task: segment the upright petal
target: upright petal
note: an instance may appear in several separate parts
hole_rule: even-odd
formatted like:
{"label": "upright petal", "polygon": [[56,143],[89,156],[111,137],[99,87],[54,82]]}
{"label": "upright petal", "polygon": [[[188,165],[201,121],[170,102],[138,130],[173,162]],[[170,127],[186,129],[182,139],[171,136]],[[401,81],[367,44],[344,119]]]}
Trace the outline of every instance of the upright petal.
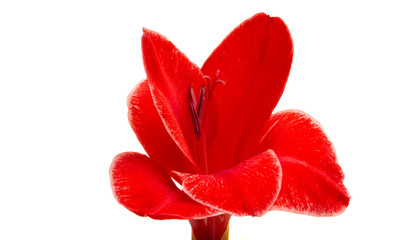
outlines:
{"label": "upright petal", "polygon": [[112,163],[110,170],[110,175],[112,190],[118,202],[131,211],[141,216],[147,216],[156,219],[194,219],[212,216],[219,213],[215,210],[202,205],[193,200],[177,188],[169,176],[165,171],[154,164],[147,156],[133,152],[126,152],[116,156]]}
{"label": "upright petal", "polygon": [[273,114],[268,123],[269,130],[264,137],[257,152],[270,148],[274,150],[281,164],[283,174],[281,190],[273,209],[278,209],[318,216],[328,216],[340,213],[348,206],[350,197],[343,183],[344,175],[340,166],[338,165],[335,152],[332,144],[324,132],[320,124],[306,113],[296,110],[288,110]]}
{"label": "upright petal", "polygon": [[136,134],[138,139],[149,156],[160,166],[169,172],[173,171],[190,172],[195,173],[199,172],[197,165],[192,161],[186,157],[168,133],[158,113],[153,101],[149,87],[148,80],[144,80],[135,87],[128,97],[127,103],[129,111],[128,112],[128,116],[130,124]]}
{"label": "upright petal", "polygon": [[280,189],[281,184],[282,174],[279,162],[275,154],[271,149],[266,151],[240,163],[233,168],[211,175],[203,175],[179,173],[173,173],[183,181],[183,190],[192,198],[198,202],[229,214],[240,216],[260,216],[266,213],[273,204],[277,197]]}
{"label": "upright petal", "polygon": [[199,68],[194,64],[169,41],[161,35],[155,32],[144,29],[144,34],[142,38],[143,61],[149,82],[154,103],[167,131],[185,155],[190,159],[196,161],[197,155],[197,138],[194,132],[195,125],[190,108],[189,88],[192,87],[196,96],[200,96],[200,89],[205,82],[202,74]]}
{"label": "upright petal", "polygon": [[293,53],[293,43],[288,28],[280,18],[269,16],[263,13],[259,13],[244,22],[231,32],[214,51],[203,65],[202,72],[213,80],[219,71],[218,78],[226,82],[225,86],[218,86],[213,91],[213,96],[218,113],[218,119],[217,134],[209,154],[210,164],[214,168],[210,172],[216,172],[244,159],[239,154],[241,149],[251,149],[259,141],[258,137],[283,92],[290,70]]}

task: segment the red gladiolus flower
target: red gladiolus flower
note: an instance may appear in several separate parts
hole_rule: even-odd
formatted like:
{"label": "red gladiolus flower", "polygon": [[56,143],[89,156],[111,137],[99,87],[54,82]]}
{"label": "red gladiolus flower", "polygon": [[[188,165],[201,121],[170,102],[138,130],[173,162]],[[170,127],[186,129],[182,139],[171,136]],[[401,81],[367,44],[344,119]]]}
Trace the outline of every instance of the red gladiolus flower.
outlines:
{"label": "red gladiolus flower", "polygon": [[[260,216],[271,210],[282,210],[317,216],[332,216],[340,213],[348,206],[350,197],[343,183],[344,174],[337,162],[333,146],[318,122],[304,112],[293,110],[272,113],[284,89],[290,70],[293,53],[293,43],[288,29],[280,18],[270,17],[263,13],[259,13],[244,22],[229,34],[210,56],[201,69],[194,64],[168,40],[158,33],[144,29],[142,40],[143,58],[147,79],[137,85],[128,98],[129,122],[148,155],[132,152],[121,153],[114,158],[110,171],[112,189],[118,202],[138,215],[159,219],[189,219],[195,239],[220,239],[226,230],[230,216]],[[173,179],[181,185],[182,189],[177,188]]]}

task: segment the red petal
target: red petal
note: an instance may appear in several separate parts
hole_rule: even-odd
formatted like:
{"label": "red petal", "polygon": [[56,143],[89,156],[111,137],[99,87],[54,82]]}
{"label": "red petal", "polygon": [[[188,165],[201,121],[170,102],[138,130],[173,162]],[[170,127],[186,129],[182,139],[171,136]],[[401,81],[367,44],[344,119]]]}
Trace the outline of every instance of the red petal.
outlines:
{"label": "red petal", "polygon": [[[293,45],[289,31],[283,21],[279,18],[260,13],[245,21],[227,36],[224,40],[214,51],[202,67],[202,72],[213,80],[218,70],[220,79],[226,81],[225,86],[217,86],[213,93],[213,97],[218,111],[218,127],[216,138],[208,158],[213,160],[208,164],[213,166],[212,173],[227,168],[244,159],[240,154],[241,149],[248,149],[247,144],[251,143],[255,146],[259,139],[257,138],[268,120],[284,89],[290,70],[293,53]],[[255,119],[255,124],[251,123]]]}
{"label": "red petal", "polygon": [[316,216],[333,216],[342,213],[349,204],[349,195],[345,187],[342,182],[335,182],[327,175],[318,169],[291,158],[279,157],[281,164],[283,173],[282,186],[279,196],[271,210],[280,210]]}
{"label": "red petal", "polygon": [[269,148],[273,149],[278,157],[281,164],[283,173],[282,186],[278,199],[275,203],[273,209],[279,209],[319,216],[328,215],[334,215],[340,213],[348,206],[350,197],[343,183],[344,175],[341,168],[337,162],[335,152],[332,144],[317,121],[305,113],[297,110],[289,110],[273,114],[267,126],[270,126],[269,131],[262,141],[258,152]]}
{"label": "red petal", "polygon": [[152,31],[144,29],[144,34],[142,38],[143,59],[145,68],[149,82],[154,103],[160,115],[169,134],[188,158],[192,160],[197,158],[197,150],[193,149],[198,145],[196,136],[194,132],[194,124],[189,104],[189,87],[192,86],[198,98],[200,95],[200,89],[205,82],[199,68],[188,60],[186,56],[182,53],[169,41],[161,35]]}
{"label": "red petal", "polygon": [[165,171],[154,164],[147,156],[133,152],[126,152],[118,155],[114,158],[110,170],[110,175],[112,190],[118,202],[128,209],[140,216],[146,216],[157,219],[190,219],[201,218],[211,216],[219,213],[194,201],[176,187],[169,176]]}
{"label": "red petal", "polygon": [[[196,165],[186,157],[176,144],[168,133],[155,107],[147,80],[145,80],[135,87],[131,93],[129,94],[127,103],[129,111],[128,116],[130,124],[136,134],[138,139],[150,157],[158,164],[169,172],[173,170],[177,171],[197,173],[199,171]],[[168,156],[170,156],[170,160],[168,160]]]}
{"label": "red petal", "polygon": [[233,168],[211,175],[197,175],[173,172],[183,181],[183,190],[192,198],[198,202],[224,212],[239,216],[244,216],[248,215],[255,216],[259,216],[265,214],[273,204],[277,197],[280,189],[282,174],[279,162],[275,154],[271,149],[264,152],[238,164]]}

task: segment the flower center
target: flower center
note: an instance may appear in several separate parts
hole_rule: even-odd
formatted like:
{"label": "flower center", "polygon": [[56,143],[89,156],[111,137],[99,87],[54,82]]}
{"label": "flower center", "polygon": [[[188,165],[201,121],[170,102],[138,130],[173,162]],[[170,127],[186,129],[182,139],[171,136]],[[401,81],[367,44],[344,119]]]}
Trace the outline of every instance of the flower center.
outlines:
{"label": "flower center", "polygon": [[[189,105],[194,125],[194,131],[196,136],[198,140],[200,140],[201,132],[201,121],[202,117],[203,105],[205,100],[206,86],[203,84],[200,90],[200,95],[198,103],[192,87],[190,84],[189,89]],[[216,86],[219,84],[225,85],[226,82],[222,80],[218,79],[219,73],[219,69],[216,74],[215,78],[212,84],[211,84],[210,80],[211,80],[209,76],[203,76],[207,83],[208,87],[209,94],[209,98],[211,98],[213,92]]]}

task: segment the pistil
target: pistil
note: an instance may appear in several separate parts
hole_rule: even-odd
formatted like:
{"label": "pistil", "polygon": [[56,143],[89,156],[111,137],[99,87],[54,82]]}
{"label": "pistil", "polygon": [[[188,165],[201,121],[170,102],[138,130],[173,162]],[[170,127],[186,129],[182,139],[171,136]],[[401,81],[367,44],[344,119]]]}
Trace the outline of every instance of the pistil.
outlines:
{"label": "pistil", "polygon": [[225,85],[226,83],[226,82],[220,79],[219,80],[219,76],[220,70],[217,70],[217,72],[215,76],[215,78],[213,82],[213,86],[211,86],[210,80],[211,80],[210,76],[203,76],[206,81],[208,85],[209,97],[211,97],[214,90],[217,85],[220,84]]}

